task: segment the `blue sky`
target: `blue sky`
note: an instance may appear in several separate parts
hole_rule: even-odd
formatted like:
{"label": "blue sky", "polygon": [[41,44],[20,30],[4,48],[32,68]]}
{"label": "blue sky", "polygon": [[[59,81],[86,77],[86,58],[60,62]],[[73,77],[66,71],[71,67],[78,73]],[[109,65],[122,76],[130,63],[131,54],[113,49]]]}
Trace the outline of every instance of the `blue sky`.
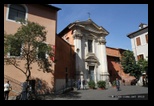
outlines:
{"label": "blue sky", "polygon": [[138,30],[139,29],[138,27],[140,23],[143,23],[148,24],[148,4],[50,4],[52,5],[62,9],[58,11],[57,29],[57,33],[61,32],[67,25],[77,20],[82,21],[84,21],[88,19],[89,17],[88,12],[90,13],[90,17],[97,25],[101,26],[106,29],[109,33],[108,37],[107,35],[106,38],[106,42],[107,40],[106,46],[110,47],[119,48],[125,49],[132,50],[131,46],[131,42],[129,38],[126,36],[130,33]]}

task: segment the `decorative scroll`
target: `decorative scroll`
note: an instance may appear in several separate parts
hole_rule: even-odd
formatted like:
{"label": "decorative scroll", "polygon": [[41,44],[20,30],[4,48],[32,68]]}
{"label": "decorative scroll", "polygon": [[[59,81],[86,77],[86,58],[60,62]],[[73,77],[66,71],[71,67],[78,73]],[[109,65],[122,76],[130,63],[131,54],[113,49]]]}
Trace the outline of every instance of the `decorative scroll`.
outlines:
{"label": "decorative scroll", "polygon": [[102,37],[101,37],[98,39],[96,40],[101,44],[105,44],[106,42],[106,40]]}
{"label": "decorative scroll", "polygon": [[80,30],[74,30],[73,33],[73,38],[77,38],[81,39],[83,35],[82,34]]}

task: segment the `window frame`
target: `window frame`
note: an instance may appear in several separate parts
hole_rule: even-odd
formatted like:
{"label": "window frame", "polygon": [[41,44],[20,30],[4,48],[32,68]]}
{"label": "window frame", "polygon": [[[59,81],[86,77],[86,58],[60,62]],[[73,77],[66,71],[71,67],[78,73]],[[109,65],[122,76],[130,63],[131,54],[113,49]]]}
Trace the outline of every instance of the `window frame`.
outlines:
{"label": "window frame", "polygon": [[[91,76],[89,77],[90,81],[94,81],[95,77],[94,75],[95,67],[96,66],[89,66],[89,73],[87,73]],[[92,75],[93,74],[93,80],[92,78],[91,74]],[[92,72],[93,72],[94,73],[92,73]]]}
{"label": "window frame", "polygon": [[[23,44],[21,42],[20,51],[20,55],[19,56],[11,55],[11,51],[10,50],[7,54],[7,57],[12,58],[16,57],[14,58],[20,58],[22,54],[22,52]],[[11,44],[10,47],[11,49]]]}
{"label": "window frame", "polygon": [[137,59],[139,62],[140,59],[144,59],[144,54],[140,54],[138,56],[137,54]]}
{"label": "window frame", "polygon": [[[44,55],[46,56],[44,58],[40,58],[39,55],[39,53],[37,53],[37,59],[47,59],[48,57],[47,50]],[[37,47],[37,51],[39,51],[39,47]],[[49,45],[45,42],[43,44]]]}
{"label": "window frame", "polygon": [[141,45],[141,41],[140,37],[137,37],[136,40],[136,45],[139,46]]}
{"label": "window frame", "polygon": [[[13,4],[8,4],[7,6],[6,19],[7,21],[16,22],[14,23],[19,23],[21,22],[17,22],[16,20],[9,19],[10,6]],[[26,5],[24,4],[19,4],[25,8],[25,19],[23,20],[27,20],[28,18],[28,9]]]}

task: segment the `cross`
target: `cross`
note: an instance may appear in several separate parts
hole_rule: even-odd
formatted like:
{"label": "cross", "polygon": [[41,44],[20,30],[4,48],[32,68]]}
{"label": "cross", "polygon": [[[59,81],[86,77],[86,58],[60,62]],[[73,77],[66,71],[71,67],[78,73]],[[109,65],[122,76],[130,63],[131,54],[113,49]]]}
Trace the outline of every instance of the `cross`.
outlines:
{"label": "cross", "polygon": [[89,19],[90,17],[90,13],[88,11]]}

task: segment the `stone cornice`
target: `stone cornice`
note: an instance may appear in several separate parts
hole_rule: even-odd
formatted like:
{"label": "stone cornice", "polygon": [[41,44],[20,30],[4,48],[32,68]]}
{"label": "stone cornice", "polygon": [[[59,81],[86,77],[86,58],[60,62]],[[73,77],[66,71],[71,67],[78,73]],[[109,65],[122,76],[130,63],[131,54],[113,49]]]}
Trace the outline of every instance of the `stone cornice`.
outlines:
{"label": "stone cornice", "polygon": [[103,34],[105,33],[101,31],[97,31],[93,29],[89,28],[83,28],[86,30],[93,33],[99,34]]}

